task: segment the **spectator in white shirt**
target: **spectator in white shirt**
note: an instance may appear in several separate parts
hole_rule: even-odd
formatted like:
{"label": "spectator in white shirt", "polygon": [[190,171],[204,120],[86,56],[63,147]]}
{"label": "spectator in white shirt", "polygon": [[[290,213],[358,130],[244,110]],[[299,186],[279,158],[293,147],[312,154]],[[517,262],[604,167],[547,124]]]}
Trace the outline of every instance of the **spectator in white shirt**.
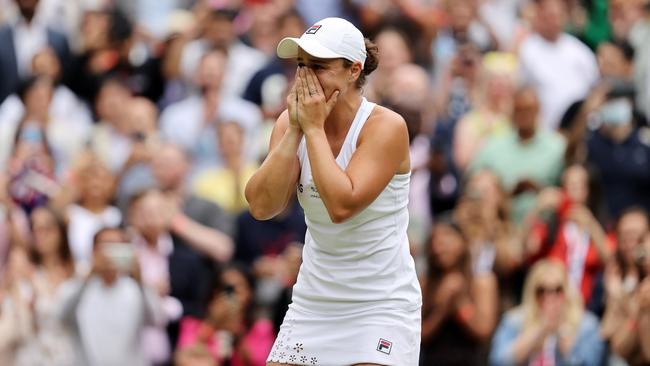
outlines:
{"label": "spectator in white shirt", "polygon": [[237,12],[233,10],[224,8],[211,10],[204,31],[204,37],[186,45],[183,51],[181,62],[181,68],[184,74],[191,77],[199,64],[202,56],[213,47],[227,49],[227,64],[223,84],[223,92],[228,95],[241,96],[253,75],[267,63],[268,57],[262,52],[245,44],[238,39],[233,23]]}
{"label": "spectator in white shirt", "polygon": [[597,81],[599,77],[598,66],[593,52],[576,38],[562,31],[567,18],[567,11],[565,3],[560,0],[534,0],[534,6],[535,14],[533,24],[535,33],[531,34],[522,44],[519,55],[520,59],[520,69],[526,82],[534,87],[540,99],[541,105],[541,127],[547,129],[556,129],[563,115],[571,104],[577,100],[584,98]]}
{"label": "spectator in white shirt", "polygon": [[[226,73],[227,54],[221,49],[214,49],[203,55],[196,73],[196,83],[200,93],[193,94],[181,101],[171,105],[162,112],[160,119],[160,126],[163,138],[180,146],[191,153],[194,163],[192,175],[200,172],[207,168],[223,165],[223,160],[214,152],[218,150],[215,137],[216,133],[215,123],[219,120],[235,120],[241,125],[246,133],[246,141],[255,141],[255,135],[262,119],[261,112],[257,106],[240,98],[223,92],[223,79]],[[256,151],[247,146],[246,151],[252,159]]]}
{"label": "spectator in white shirt", "polygon": [[76,365],[112,366],[116,365],[147,366],[141,347],[141,334],[146,325],[160,324],[162,317],[159,299],[154,292],[144,286],[140,278],[138,263],[123,231],[119,229],[102,229],[93,238],[93,271],[84,281],[72,280],[61,289],[63,299],[60,316],[72,329],[76,337]]}

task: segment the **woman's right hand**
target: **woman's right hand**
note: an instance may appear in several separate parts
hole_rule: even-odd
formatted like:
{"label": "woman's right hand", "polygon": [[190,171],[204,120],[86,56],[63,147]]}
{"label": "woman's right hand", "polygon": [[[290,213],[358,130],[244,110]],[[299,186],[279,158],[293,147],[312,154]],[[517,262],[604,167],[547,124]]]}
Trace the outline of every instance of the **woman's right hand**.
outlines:
{"label": "woman's right hand", "polygon": [[289,118],[289,127],[298,130],[302,130],[298,122],[298,102],[296,90],[296,85],[300,82],[298,78],[298,71],[296,71],[296,75],[293,83],[290,89],[286,99]]}
{"label": "woman's right hand", "polygon": [[541,309],[542,313],[541,319],[544,330],[547,335],[559,333],[558,332],[562,323],[563,311],[564,306],[562,302],[558,301],[555,298],[550,300],[545,300],[542,305]]}

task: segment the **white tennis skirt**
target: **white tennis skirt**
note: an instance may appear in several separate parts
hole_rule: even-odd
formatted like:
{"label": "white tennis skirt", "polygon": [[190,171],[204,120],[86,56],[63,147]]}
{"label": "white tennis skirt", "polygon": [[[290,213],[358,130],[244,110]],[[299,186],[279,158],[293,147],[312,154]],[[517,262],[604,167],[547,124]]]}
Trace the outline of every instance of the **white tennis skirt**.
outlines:
{"label": "white tennis skirt", "polygon": [[267,361],[293,365],[345,366],[360,363],[373,363],[381,365],[410,366],[417,366],[419,357],[421,326],[421,309],[413,311],[379,309],[368,312],[340,315],[328,315],[312,313],[291,304],[289,308]]}

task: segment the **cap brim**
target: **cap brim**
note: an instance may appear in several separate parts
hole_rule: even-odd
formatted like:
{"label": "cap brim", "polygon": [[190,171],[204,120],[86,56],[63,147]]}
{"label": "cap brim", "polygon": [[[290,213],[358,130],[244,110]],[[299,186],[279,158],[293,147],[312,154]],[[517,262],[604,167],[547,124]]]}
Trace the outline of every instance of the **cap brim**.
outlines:
{"label": "cap brim", "polygon": [[313,39],[308,39],[287,37],[281,40],[277,48],[277,56],[284,59],[297,58],[299,49],[303,49],[307,53],[313,57],[326,59],[337,58],[342,58],[342,56],[334,52],[322,45],[317,41]]}

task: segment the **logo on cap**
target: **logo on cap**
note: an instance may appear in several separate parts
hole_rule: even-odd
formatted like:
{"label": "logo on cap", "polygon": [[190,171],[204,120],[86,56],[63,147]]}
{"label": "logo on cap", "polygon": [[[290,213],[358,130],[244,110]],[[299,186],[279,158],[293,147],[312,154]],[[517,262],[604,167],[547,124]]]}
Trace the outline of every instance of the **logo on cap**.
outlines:
{"label": "logo on cap", "polygon": [[308,29],[305,33],[306,34],[314,34],[323,26],[319,25],[314,25]]}

